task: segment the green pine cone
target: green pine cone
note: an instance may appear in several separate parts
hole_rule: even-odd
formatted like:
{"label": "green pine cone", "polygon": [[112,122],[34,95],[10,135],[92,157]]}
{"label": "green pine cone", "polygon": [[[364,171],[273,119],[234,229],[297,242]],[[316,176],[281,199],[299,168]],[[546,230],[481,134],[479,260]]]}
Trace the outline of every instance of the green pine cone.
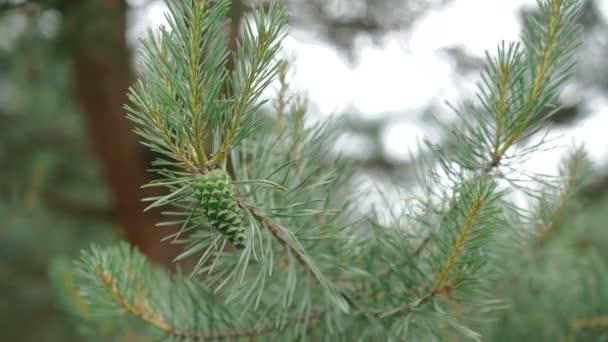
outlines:
{"label": "green pine cone", "polygon": [[236,198],[236,193],[235,188],[226,172],[220,169],[215,169],[200,177],[195,184],[196,195],[199,201],[206,218],[212,227],[228,238],[229,241],[236,247],[240,249],[245,248],[245,233]]}

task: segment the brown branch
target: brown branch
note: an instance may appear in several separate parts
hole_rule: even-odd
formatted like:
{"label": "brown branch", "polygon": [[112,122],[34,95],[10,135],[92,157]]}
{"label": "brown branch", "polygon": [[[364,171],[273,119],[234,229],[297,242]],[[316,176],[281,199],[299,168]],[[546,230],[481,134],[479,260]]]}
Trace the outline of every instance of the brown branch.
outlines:
{"label": "brown branch", "polygon": [[598,317],[590,319],[574,319],[571,323],[573,329],[576,330],[587,328],[600,327],[608,327],[608,316],[600,316],[602,317]]}
{"label": "brown branch", "polygon": [[102,220],[112,220],[116,218],[116,214],[113,208],[89,202],[80,198],[71,197],[63,193],[54,191],[42,191],[42,197],[49,208],[68,214],[73,217],[76,216],[86,218],[92,218]]}
{"label": "brown branch", "polygon": [[266,334],[274,330],[274,326],[270,325],[257,329],[252,329],[228,331],[208,333],[180,332],[169,324],[159,313],[150,307],[146,298],[142,297],[143,303],[132,303],[118,290],[115,279],[101,269],[97,269],[95,273],[96,277],[111,294],[114,300],[128,313],[142,321],[160,330],[167,336],[191,340],[202,341],[206,341],[258,336]]}
{"label": "brown branch", "polygon": [[113,299],[119,304],[122,309],[144,322],[153,326],[161,330],[167,334],[173,330],[171,326],[167,323],[162,316],[147,305],[143,305],[136,303],[132,303],[118,290],[115,279],[110,275],[98,268],[94,271],[97,278],[111,294]]}
{"label": "brown branch", "polygon": [[436,279],[433,286],[433,291],[437,290],[443,286],[449,274],[455,266],[455,263],[471,233],[471,230],[475,221],[484,205],[484,199],[482,196],[478,196],[474,202],[459,230],[460,234],[456,240],[451,252],[444,266],[439,275]]}

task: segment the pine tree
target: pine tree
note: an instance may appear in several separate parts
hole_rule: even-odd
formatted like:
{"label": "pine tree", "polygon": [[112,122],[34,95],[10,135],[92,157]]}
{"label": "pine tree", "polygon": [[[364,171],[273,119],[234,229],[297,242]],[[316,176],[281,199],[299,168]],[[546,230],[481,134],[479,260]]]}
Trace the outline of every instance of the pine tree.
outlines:
{"label": "pine tree", "polygon": [[[340,120],[306,127],[306,102],[290,94],[285,75],[288,65],[280,60],[280,43],[286,32],[287,18],[278,4],[254,12],[234,53],[230,53],[223,35],[229,4],[225,1],[169,1],[169,25],[143,39],[142,80],[131,88],[127,112],[144,144],[159,156],[153,167],[158,178],[147,186],[162,187],[168,194],[147,199],[150,208],[163,207],[168,220],[160,226],[181,226],[178,232],[167,236],[166,241],[185,245],[177,260],[196,260],[190,275],[171,275],[148,264],[143,255],[125,243],[111,247],[90,247],[73,266],[57,263],[54,273],[67,307],[96,331],[129,331],[170,340],[256,339],[261,340],[407,340],[454,339],[454,334],[479,340],[482,336],[472,329],[492,311],[504,305],[493,296],[507,265],[504,259],[534,241],[541,244],[555,234],[578,188],[577,184],[588,163],[582,150],[577,150],[566,160],[563,174],[554,180],[522,170],[520,161],[545,145],[533,142],[556,110],[546,111],[571,74],[579,30],[576,21],[580,0],[540,0],[538,14],[528,17],[528,28],[519,42],[499,44],[496,55],[488,54],[475,99],[453,107],[460,121],[445,128],[450,148],[423,142],[418,165],[419,184],[413,191],[404,184],[395,184],[409,200],[360,214],[357,204],[368,199],[351,191],[357,187],[353,165],[332,157],[332,143],[340,132]],[[276,80],[282,88],[275,102],[275,122],[259,114],[267,101],[265,91]],[[523,193],[539,208],[535,211],[513,199],[515,193]],[[235,68],[227,68],[233,58]]]}

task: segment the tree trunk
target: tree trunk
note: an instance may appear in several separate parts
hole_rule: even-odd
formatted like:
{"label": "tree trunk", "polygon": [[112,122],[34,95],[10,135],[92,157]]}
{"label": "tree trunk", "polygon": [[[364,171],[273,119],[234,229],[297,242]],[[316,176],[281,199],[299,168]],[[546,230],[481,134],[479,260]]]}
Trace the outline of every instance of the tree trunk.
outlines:
{"label": "tree trunk", "polygon": [[126,118],[123,105],[127,103],[126,92],[134,80],[134,73],[131,66],[131,55],[126,40],[126,4],[121,0],[103,0],[99,7],[103,11],[97,15],[100,20],[92,19],[91,25],[98,25],[92,29],[84,29],[79,41],[84,42],[73,55],[73,75],[76,94],[87,120],[89,130],[92,137],[96,154],[100,162],[103,175],[113,195],[113,203],[115,216],[125,233],[126,238],[157,264],[170,265],[177,251],[175,247],[169,248],[167,244],[162,245],[159,240],[169,232],[153,227],[160,218],[158,213],[143,213],[144,204],[140,199],[152,195],[150,191],[139,188],[149,180],[146,170],[147,166],[144,159],[144,148],[139,144],[137,136],[132,131],[134,127]]}

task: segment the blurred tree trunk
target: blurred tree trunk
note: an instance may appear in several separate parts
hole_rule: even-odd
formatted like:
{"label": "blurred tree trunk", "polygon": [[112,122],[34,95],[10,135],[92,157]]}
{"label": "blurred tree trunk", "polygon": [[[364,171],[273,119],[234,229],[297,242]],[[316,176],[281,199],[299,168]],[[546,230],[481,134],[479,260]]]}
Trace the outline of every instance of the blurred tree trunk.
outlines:
{"label": "blurred tree trunk", "polygon": [[85,114],[89,129],[105,180],[113,195],[113,205],[116,218],[124,231],[127,239],[139,248],[155,263],[169,265],[176,252],[175,247],[159,242],[168,233],[153,226],[159,221],[159,214],[150,212],[143,213],[144,204],[140,199],[152,195],[150,191],[139,188],[149,180],[146,170],[147,166],[144,159],[143,149],[134,133],[132,123],[126,119],[123,105],[127,103],[126,92],[134,80],[134,73],[131,66],[131,55],[126,40],[126,5],[123,0],[103,0],[99,5],[98,18],[91,18],[90,27],[75,33],[85,35],[77,39],[82,42],[73,56],[73,75],[76,94],[79,102]]}
{"label": "blurred tree trunk", "polygon": [[[85,114],[94,145],[105,179],[113,194],[115,216],[122,227],[128,240],[139,248],[153,261],[160,264],[170,265],[172,258],[177,255],[177,248],[159,242],[168,233],[154,228],[154,224],[160,220],[159,213],[143,213],[144,205],[141,198],[156,195],[139,187],[149,181],[144,155],[145,149],[139,144],[137,136],[132,132],[133,126],[125,117],[123,106],[127,101],[126,93],[135,78],[131,63],[131,53],[126,41],[126,12],[127,6],[124,0],[97,0],[99,8],[94,11],[95,17],[89,16],[85,22],[68,29],[70,36],[79,35],[76,40],[78,48],[73,57],[73,70],[74,84],[78,100]],[[230,13],[231,23],[229,35],[229,48],[234,52],[242,19],[247,9],[240,0],[233,0]],[[74,3],[67,1],[66,6],[80,6],[86,2]],[[234,69],[234,61],[230,58],[228,68]],[[81,17],[80,12],[74,15]]]}

